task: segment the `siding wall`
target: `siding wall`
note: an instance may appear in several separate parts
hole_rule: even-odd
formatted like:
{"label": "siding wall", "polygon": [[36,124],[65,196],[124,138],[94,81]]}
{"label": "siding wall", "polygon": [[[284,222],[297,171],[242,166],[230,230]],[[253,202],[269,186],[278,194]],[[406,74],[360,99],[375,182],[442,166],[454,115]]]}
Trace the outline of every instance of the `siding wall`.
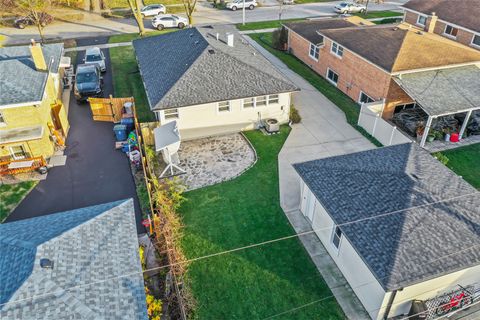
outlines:
{"label": "siding wall", "polygon": [[[367,311],[370,315],[372,319],[379,319],[383,315],[379,313],[384,303],[389,300],[385,298],[386,293],[365,264],[358,255],[348,240],[342,236],[338,252],[332,243],[332,238],[334,222],[319,201],[315,199],[314,212],[314,216],[312,226],[324,246],[344,276]],[[303,192],[305,184],[301,180],[302,200],[304,196]],[[305,192],[311,193],[307,186]]]}
{"label": "siding wall", "polygon": [[[456,38],[449,37],[444,35],[445,25],[447,24],[441,21],[437,21],[434,28],[434,33],[441,35],[447,38],[460,43],[468,46],[475,49],[480,50],[479,46],[472,45],[472,40],[475,33],[473,32],[462,29],[458,29],[458,33]],[[427,22],[425,27],[417,24],[417,21],[419,14],[409,11],[405,11],[405,17],[404,21],[410,24],[414,25],[423,30],[427,32],[431,19],[430,15],[427,18]]]}
{"label": "siding wall", "polygon": [[218,112],[217,103],[211,103],[194,106],[178,108],[179,119],[164,119],[164,111],[159,112],[159,119],[162,124],[175,120],[178,122],[178,128],[187,134],[182,133],[182,137],[190,139],[198,138],[218,134],[222,134],[247,130],[255,129],[258,122],[260,113],[261,119],[274,118],[283,123],[289,122],[290,100],[290,93],[279,94],[279,102],[274,104],[253,108],[244,109],[242,99],[229,101],[231,107],[229,112]]}
{"label": "siding wall", "polygon": [[[6,125],[0,127],[0,130],[6,130],[26,127],[43,126],[44,130],[42,138],[34,140],[0,145],[0,157],[2,158],[11,156],[10,147],[13,146],[22,145],[26,151],[32,156],[41,156],[48,158],[54,153],[54,144],[50,137],[50,133],[47,123],[53,123],[51,111],[51,106],[55,101],[61,88],[57,87],[55,82],[54,77],[50,76],[47,81],[44,97],[40,105],[36,106],[29,106],[0,109],[6,123]],[[65,133],[68,131],[69,125],[64,106],[60,111],[60,121],[65,129]]]}

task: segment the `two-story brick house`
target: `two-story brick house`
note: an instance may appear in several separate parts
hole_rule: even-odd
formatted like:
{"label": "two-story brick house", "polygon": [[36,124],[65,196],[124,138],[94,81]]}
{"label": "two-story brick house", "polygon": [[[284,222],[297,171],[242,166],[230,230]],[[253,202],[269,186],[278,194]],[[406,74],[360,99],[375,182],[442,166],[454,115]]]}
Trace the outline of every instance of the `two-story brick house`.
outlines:
{"label": "two-story brick house", "polygon": [[432,32],[476,49],[480,51],[480,2],[477,0],[412,0],[403,5],[404,11],[404,21],[425,31]]}
{"label": "two-story brick house", "polygon": [[7,160],[18,160],[36,157],[47,159],[53,155],[56,146],[63,144],[69,129],[67,113],[61,101],[62,89],[61,79],[62,73],[62,66],[63,44],[55,44],[41,45],[33,42],[31,46],[21,46],[0,48],[0,159]]}
{"label": "two-story brick house", "polygon": [[415,100],[402,89],[395,79],[405,74],[473,65],[480,63],[480,52],[437,35],[413,29],[408,24],[392,25],[364,26],[355,25],[343,19],[324,19],[313,21],[288,23],[284,26],[289,30],[288,45],[290,52],[358,103],[385,100],[383,115],[385,119],[390,119],[395,111],[407,105],[415,103]]}

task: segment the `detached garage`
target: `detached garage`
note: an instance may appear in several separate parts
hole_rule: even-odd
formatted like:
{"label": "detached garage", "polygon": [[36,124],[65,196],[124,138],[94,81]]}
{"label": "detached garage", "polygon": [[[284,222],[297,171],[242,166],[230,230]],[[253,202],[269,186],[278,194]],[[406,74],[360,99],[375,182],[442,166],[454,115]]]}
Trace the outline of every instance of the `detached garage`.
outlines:
{"label": "detached garage", "polygon": [[[301,179],[301,210],[360,300],[372,319],[385,319],[401,315],[411,315],[419,312],[430,319],[460,309],[473,301],[480,291],[480,193],[473,187],[415,144],[403,144],[358,153],[295,164],[295,168]],[[452,299],[459,299],[455,305],[451,304]],[[413,310],[411,303],[416,300]]]}

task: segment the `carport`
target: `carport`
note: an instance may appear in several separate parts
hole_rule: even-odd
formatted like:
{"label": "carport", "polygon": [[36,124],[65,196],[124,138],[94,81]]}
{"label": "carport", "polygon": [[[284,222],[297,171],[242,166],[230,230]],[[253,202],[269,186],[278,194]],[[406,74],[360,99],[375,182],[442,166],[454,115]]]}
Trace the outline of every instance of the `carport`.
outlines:
{"label": "carport", "polygon": [[426,112],[428,116],[420,146],[424,148],[432,123],[435,118],[462,113],[466,113],[463,123],[459,131],[459,139],[463,138],[469,120],[474,110],[480,110],[480,68],[475,65],[412,73],[398,75],[394,79],[400,86],[416,103],[420,108]]}

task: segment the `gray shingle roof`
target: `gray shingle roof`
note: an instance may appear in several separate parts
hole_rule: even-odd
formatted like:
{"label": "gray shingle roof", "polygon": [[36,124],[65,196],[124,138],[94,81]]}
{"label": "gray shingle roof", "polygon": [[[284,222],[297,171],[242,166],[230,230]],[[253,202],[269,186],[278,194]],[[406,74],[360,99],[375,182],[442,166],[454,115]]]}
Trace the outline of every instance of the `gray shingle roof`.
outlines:
{"label": "gray shingle roof", "polygon": [[412,73],[393,78],[422,108],[428,114],[434,116],[442,115],[464,111],[468,109],[480,109],[480,98],[479,94],[480,86],[480,68],[475,65],[462,67]]}
{"label": "gray shingle roof", "polygon": [[[379,282],[385,289],[390,291],[480,264],[480,197],[478,191],[422,149],[413,143],[393,146],[357,153],[317,160],[293,165],[297,172],[309,187],[341,230]],[[439,201],[444,201],[437,204],[427,205]]]}
{"label": "gray shingle roof", "polygon": [[[13,47],[0,47],[0,106],[14,104],[30,102],[41,101],[42,99],[47,78],[47,72],[36,71],[34,63],[31,57],[29,46],[15,46]],[[58,72],[60,61],[63,51],[63,43],[59,44],[51,44],[43,45],[43,49],[44,57],[48,65],[53,61],[50,67],[50,71],[56,73]]]}
{"label": "gray shingle roof", "polygon": [[[288,80],[264,57],[244,40],[233,26],[216,26],[214,27],[200,27],[178,31],[154,37],[137,40],[133,42],[137,59],[151,109],[157,110],[195,105],[214,102],[271,94],[295,91],[299,89]],[[228,31],[234,34],[234,47],[229,47],[225,42],[225,35]],[[216,33],[219,33],[220,40],[216,40]]]}
{"label": "gray shingle roof", "polygon": [[314,44],[319,44],[323,43],[323,36],[317,32],[323,29],[333,29],[351,27],[356,25],[344,19],[338,19],[326,18],[324,19],[312,20],[295,22],[285,23],[284,25],[289,29],[300,35],[307,40]]}
{"label": "gray shingle roof", "polygon": [[434,12],[441,19],[445,21],[459,25],[477,32],[480,32],[480,24],[479,20],[480,12],[479,0],[411,0],[403,5],[403,7],[417,11],[425,14],[430,15]]}
{"label": "gray shingle roof", "polygon": [[[0,319],[147,319],[144,286],[138,252],[138,245],[133,204],[132,199],[125,201],[119,201],[0,225],[0,304],[11,302],[0,307]],[[54,269],[42,269],[39,265],[40,258],[47,258],[54,261]],[[54,294],[35,299],[27,298],[53,291]],[[101,281],[114,276],[135,273],[139,273],[116,279]],[[81,287],[71,289],[72,285]],[[86,285],[95,281],[95,285]],[[28,300],[10,303],[22,299]]]}

